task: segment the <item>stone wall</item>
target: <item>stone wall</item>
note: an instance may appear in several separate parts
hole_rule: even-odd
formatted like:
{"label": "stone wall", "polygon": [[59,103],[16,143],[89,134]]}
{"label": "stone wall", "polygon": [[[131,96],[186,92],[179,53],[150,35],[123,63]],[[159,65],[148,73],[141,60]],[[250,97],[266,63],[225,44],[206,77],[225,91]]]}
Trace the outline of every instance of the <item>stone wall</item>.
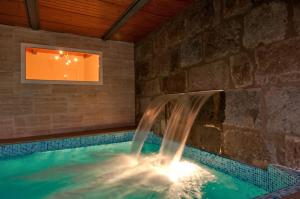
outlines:
{"label": "stone wall", "polygon": [[[300,26],[300,2],[296,0],[270,0],[266,1],[248,0],[197,0],[193,5],[151,34],[135,46],[136,90],[136,114],[138,119],[149,102],[153,97],[167,93],[197,91],[202,90],[225,89],[224,111],[220,109],[216,117],[225,113],[225,118],[220,117],[216,123],[211,119],[205,121],[216,125],[206,125],[214,128],[204,128],[198,117],[191,133],[189,143],[209,151],[260,167],[264,167],[270,163],[277,163],[300,169]],[[222,98],[215,100],[215,105],[210,106],[210,110],[217,106],[222,107]]]}
{"label": "stone wall", "polygon": [[[108,41],[106,42],[96,38],[83,37],[70,34],[57,33],[42,31],[34,31],[23,28],[1,25],[0,28],[0,139],[22,137],[37,135],[76,131],[81,130],[133,125],[135,121],[134,58],[134,49],[133,44],[128,43]],[[21,84],[21,76],[20,43],[22,42],[92,50],[103,51],[104,86],[63,85]]]}

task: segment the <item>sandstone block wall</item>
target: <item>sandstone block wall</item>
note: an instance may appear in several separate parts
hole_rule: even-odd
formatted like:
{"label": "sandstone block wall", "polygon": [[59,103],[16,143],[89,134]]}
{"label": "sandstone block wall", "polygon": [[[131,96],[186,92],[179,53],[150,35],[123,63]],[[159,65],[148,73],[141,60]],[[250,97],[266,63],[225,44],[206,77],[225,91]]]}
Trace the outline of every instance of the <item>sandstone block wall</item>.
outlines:
{"label": "sandstone block wall", "polygon": [[[1,25],[0,28],[0,139],[13,138],[74,131],[92,129],[132,125],[135,123],[134,55],[134,49],[133,44],[120,42],[108,41],[105,42],[99,39],[79,36],[70,34],[56,33],[44,31],[33,31],[29,29],[17,27]],[[57,46],[91,50],[103,51],[104,86],[62,85],[21,84],[21,73],[20,44],[22,42]]]}

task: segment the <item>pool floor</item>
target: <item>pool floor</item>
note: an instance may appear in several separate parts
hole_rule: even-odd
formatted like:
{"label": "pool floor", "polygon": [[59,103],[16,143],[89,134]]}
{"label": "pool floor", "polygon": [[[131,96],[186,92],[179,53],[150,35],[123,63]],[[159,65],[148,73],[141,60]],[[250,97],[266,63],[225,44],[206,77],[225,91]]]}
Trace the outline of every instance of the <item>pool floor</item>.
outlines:
{"label": "pool floor", "polygon": [[[2,199],[15,199],[26,198],[31,199],[50,198],[88,198],[107,199],[111,198],[115,199],[154,198],[192,198],[215,199],[225,198],[228,199],[244,199],[253,198],[268,192],[262,189],[233,177],[209,168],[203,165],[197,164],[205,174],[201,177],[196,179],[201,180],[201,183],[194,182],[194,179],[188,179],[181,183],[164,182],[165,179],[154,176],[149,176],[148,172],[139,170],[133,165],[125,167],[126,155],[122,159],[120,154],[129,154],[131,141],[122,143],[110,144],[79,148],[36,153],[12,159],[0,160],[0,191]],[[158,152],[159,147],[158,145],[145,144],[143,148],[142,152],[146,157]],[[110,172],[115,169],[114,173]]]}

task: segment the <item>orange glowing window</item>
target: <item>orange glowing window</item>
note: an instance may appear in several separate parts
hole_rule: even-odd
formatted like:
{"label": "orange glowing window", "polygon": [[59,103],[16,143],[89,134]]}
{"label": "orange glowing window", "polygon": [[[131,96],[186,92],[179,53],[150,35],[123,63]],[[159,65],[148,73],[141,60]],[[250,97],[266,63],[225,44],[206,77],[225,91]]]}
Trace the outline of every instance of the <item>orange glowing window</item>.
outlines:
{"label": "orange glowing window", "polygon": [[31,44],[22,44],[22,82],[25,83],[46,83],[53,84],[51,83],[66,84],[102,84],[102,56],[101,52],[95,51],[90,51],[66,48],[47,46],[43,45]]}

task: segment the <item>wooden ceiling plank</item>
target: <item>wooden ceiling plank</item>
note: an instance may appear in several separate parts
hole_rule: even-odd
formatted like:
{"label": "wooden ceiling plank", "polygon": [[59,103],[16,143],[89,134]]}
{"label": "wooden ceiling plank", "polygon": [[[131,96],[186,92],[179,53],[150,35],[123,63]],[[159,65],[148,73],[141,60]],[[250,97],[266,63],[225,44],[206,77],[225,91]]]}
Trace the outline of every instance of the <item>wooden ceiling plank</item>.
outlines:
{"label": "wooden ceiling plank", "polygon": [[39,11],[38,6],[39,8],[38,1],[39,0],[24,0],[28,19],[28,23],[29,22],[31,28],[35,30],[38,30],[40,27],[39,15]]}
{"label": "wooden ceiling plank", "polygon": [[129,7],[124,14],[122,14],[120,18],[116,21],[112,27],[106,32],[102,38],[102,39],[107,40],[111,38],[115,32],[119,30],[125,23],[141,9],[142,9],[149,0],[135,0]]}
{"label": "wooden ceiling plank", "polygon": [[65,10],[63,11],[71,12],[83,15],[93,16],[94,17],[109,18],[113,17],[114,22],[120,15],[128,6],[124,7],[118,5],[100,1],[92,2],[94,1],[84,1],[80,0],[74,1],[62,0],[58,2],[53,0],[40,0],[40,6],[56,9]]}

